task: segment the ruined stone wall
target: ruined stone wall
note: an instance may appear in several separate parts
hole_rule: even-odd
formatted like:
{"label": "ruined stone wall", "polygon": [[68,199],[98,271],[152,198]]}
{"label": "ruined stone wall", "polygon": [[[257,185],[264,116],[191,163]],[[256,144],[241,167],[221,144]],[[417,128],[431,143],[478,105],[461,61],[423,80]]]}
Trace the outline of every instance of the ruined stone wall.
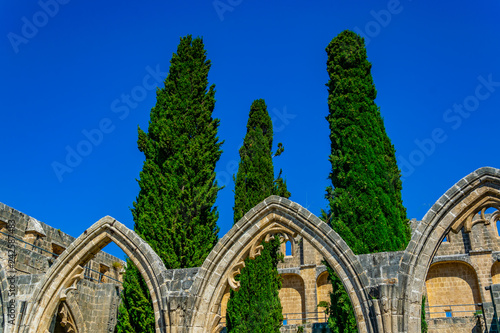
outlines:
{"label": "ruined stone wall", "polygon": [[[437,332],[441,333],[452,332],[479,332],[474,314],[479,314],[484,311],[487,317],[487,323],[494,323],[494,312],[491,294],[486,289],[500,282],[500,239],[496,223],[489,223],[490,215],[485,214],[487,223],[481,222],[472,225],[470,232],[466,232],[464,227],[457,233],[449,232],[438,248],[426,277],[427,313],[429,332]],[[482,218],[479,212],[472,221]]]}
{"label": "ruined stone wall", "polygon": [[[1,203],[0,204],[0,258],[0,264],[3,271],[1,309],[4,316],[0,316],[0,332],[8,332],[12,330],[9,320],[17,325],[22,321],[27,303],[51,266],[57,261],[58,255],[73,242],[75,238]],[[117,311],[120,299],[119,292],[122,284],[112,279],[121,280],[121,272],[126,262],[101,251],[85,267],[85,279],[78,282],[75,290],[69,293],[66,301],[74,312],[79,313],[87,328],[87,332],[94,332],[98,333],[113,332],[116,325]],[[9,250],[15,253],[14,265],[9,265]],[[11,310],[15,318],[9,317],[9,304],[12,300],[15,307]],[[56,312],[52,320],[52,330],[57,321],[58,313]],[[14,290],[16,294],[9,295],[8,290]]]}
{"label": "ruined stone wall", "polygon": [[473,226],[470,233],[465,232],[463,228],[456,234],[452,232],[449,232],[436,253],[436,256],[445,256],[450,255],[486,252],[496,252],[500,251],[500,238],[496,224],[491,223],[487,224],[483,223],[478,223]]}
{"label": "ruined stone wall", "polygon": [[469,333],[483,333],[485,328],[480,325],[482,324],[481,320],[473,316],[474,317],[465,317],[459,318],[455,317],[451,318],[442,318],[429,320],[428,323],[429,326],[428,333],[456,333],[460,332]]}
{"label": "ruined stone wall", "polygon": [[[155,306],[156,333],[185,333],[220,332],[223,328],[221,315],[225,308],[221,301],[227,300],[228,285],[237,289],[236,276],[245,258],[257,255],[260,242],[268,236],[278,233],[293,243],[292,251],[278,269],[284,280],[283,301],[294,313],[298,303],[306,317],[299,318],[307,332],[321,328],[316,325],[321,318],[310,317],[320,300],[326,296],[325,267],[321,265],[323,256],[342,280],[352,302],[360,333],[385,332],[420,333],[422,295],[427,293],[429,307],[441,302],[472,302],[484,312],[489,332],[497,331],[500,285],[492,283],[500,279],[498,236],[495,232],[495,225],[500,218],[500,169],[481,168],[462,179],[445,193],[431,208],[421,221],[412,220],[412,238],[405,250],[398,252],[355,255],[335,231],[303,207],[284,198],[271,196],[253,208],[218,242],[200,268],[167,270],[158,255],[135,233],[111,217],[105,217],[94,224],[59,257],[51,262],[48,257],[49,274],[26,274],[45,270],[42,257],[28,255],[30,244],[51,244],[53,253],[65,246],[64,239],[57,243],[56,235],[45,232],[43,224],[5,206],[0,208],[0,230],[5,230],[10,219],[22,226],[14,228],[13,234],[31,243],[24,249],[19,249],[19,253],[29,258],[21,259],[16,268],[18,278],[18,316],[24,318],[19,331],[25,333],[45,333],[50,326],[51,318],[56,308],[59,317],[67,318],[68,311],[72,310],[74,325],[82,332],[94,330],[112,331],[112,315],[117,303],[116,286],[109,284],[97,284],[89,280],[81,280],[82,267],[93,253],[112,241],[123,247],[144,274]],[[452,318],[439,318],[428,316],[429,328],[432,332],[472,332],[478,328],[477,321],[481,313],[469,316],[453,316],[460,304],[443,304],[456,307],[451,310]],[[5,314],[5,271],[0,269],[3,308]],[[299,327],[286,325],[281,331],[292,332]],[[496,209],[488,218],[484,217],[490,207]],[[79,280],[76,291],[71,287]],[[287,303],[287,296],[295,301]],[[24,313],[23,302],[28,302]],[[448,235],[449,241],[441,242]]]}
{"label": "ruined stone wall", "polygon": [[77,286],[77,289],[72,296],[79,307],[87,328],[87,332],[113,332],[116,325],[118,311],[118,307],[120,300],[120,285],[108,283],[94,283],[88,280],[80,280]]}
{"label": "ruined stone wall", "polygon": [[[15,237],[16,252],[17,256],[15,269],[21,274],[41,274],[46,272],[56,259],[75,239],[75,238],[65,233],[1,203],[0,204],[0,264],[4,267],[8,267],[7,259],[8,247],[8,235]],[[119,280],[121,279],[121,272],[125,262],[120,259],[101,251],[86,266],[96,271],[94,272],[87,269],[86,276],[91,279],[97,282],[102,277],[97,272],[101,272],[110,277]],[[14,228],[8,229],[9,221],[13,221]]]}
{"label": "ruined stone wall", "polygon": [[[426,281],[426,286],[428,298],[428,303],[433,306],[429,311],[430,318],[442,318],[447,316],[460,317],[473,316],[475,311],[481,309],[473,304],[481,303],[481,297],[476,273],[472,267],[464,263],[458,262],[444,262],[435,264],[429,270]],[[442,305],[452,305],[454,306],[435,307]]]}

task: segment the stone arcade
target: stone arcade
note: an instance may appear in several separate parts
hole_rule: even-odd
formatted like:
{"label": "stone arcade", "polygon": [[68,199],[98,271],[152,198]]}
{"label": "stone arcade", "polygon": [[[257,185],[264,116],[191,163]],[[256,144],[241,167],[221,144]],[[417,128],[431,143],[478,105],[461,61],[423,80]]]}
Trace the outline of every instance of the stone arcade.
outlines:
{"label": "stone arcade", "polygon": [[[280,266],[284,288],[280,294],[285,312],[314,313],[319,300],[328,300],[328,288],[321,260],[328,262],[340,276],[354,306],[359,332],[420,332],[422,296],[427,295],[431,313],[428,317],[430,331],[472,332],[485,323],[492,332],[497,330],[497,310],[500,300],[500,265],[496,264],[500,254],[500,239],[495,225],[500,219],[500,170],[484,167],[468,175],[453,186],[435,203],[421,221],[412,221],[412,238],[405,251],[355,255],[334,230],[300,205],[283,198],[271,196],[252,209],[218,242],[201,267],[189,269],[167,270],[157,254],[137,234],[109,216],[102,218],[75,240],[57,230],[0,203],[0,273],[1,317],[0,331],[22,333],[73,332],[78,333],[113,332],[116,324],[116,311],[119,300],[119,284],[98,282],[120,282],[119,270],[125,263],[99,250],[111,242],[116,243],[137,265],[149,288],[155,311],[156,333],[218,332],[222,331],[229,288],[238,289],[236,278],[245,258],[260,255],[260,241],[274,234],[280,234],[284,242],[291,242],[291,252]],[[12,235],[25,242],[16,245],[16,264],[10,268],[8,260],[9,240]],[[13,292],[9,278],[14,267],[17,273]],[[486,322],[481,321],[478,310],[484,311]],[[15,225],[15,229],[9,229],[9,222]]]}

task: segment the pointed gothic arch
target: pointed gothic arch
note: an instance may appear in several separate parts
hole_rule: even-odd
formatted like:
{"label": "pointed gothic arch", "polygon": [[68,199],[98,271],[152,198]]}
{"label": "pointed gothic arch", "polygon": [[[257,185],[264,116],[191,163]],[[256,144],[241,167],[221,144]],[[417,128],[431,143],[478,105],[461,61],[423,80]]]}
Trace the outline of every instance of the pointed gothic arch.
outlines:
{"label": "pointed gothic arch", "polygon": [[219,332],[222,328],[218,311],[227,285],[234,289],[239,287],[234,278],[243,266],[245,258],[259,256],[261,248],[260,242],[273,234],[286,235],[285,238],[300,235],[316,249],[339,275],[352,302],[356,316],[359,332],[377,332],[376,325],[370,319],[370,303],[368,293],[369,280],[357,257],[337,233],[324,222],[299,205],[287,199],[276,196],[270,196],[248,212],[218,243],[208,256],[196,277],[194,294],[198,295],[194,305],[194,313],[191,324],[193,332]]}
{"label": "pointed gothic arch", "polygon": [[69,246],[54,263],[35,290],[27,308],[18,332],[37,333],[45,333],[50,325],[50,321],[61,301],[66,300],[69,291],[76,289],[76,283],[83,278],[83,266],[90,260],[103,248],[111,242],[116,243],[136,265],[145,280],[151,295],[155,314],[156,333],[166,333],[169,322],[167,307],[167,292],[164,280],[166,269],[162,261],[149,245],[133,231],[111,217],[107,216],[98,221],[88,229]]}
{"label": "pointed gothic arch", "polygon": [[[473,225],[477,223],[489,224],[494,219],[498,218],[498,211],[487,220],[484,215],[484,211],[489,207],[500,208],[500,170],[489,167],[483,167],[466,176],[449,189],[430,209],[412,234],[412,238],[402,258],[399,271],[403,294],[403,307],[401,308],[403,321],[402,325],[405,332],[420,332],[420,315],[421,299],[427,274],[433,258],[446,234],[451,231],[457,233],[463,227],[465,232],[470,231]],[[473,219],[479,213],[480,219]]]}
{"label": "pointed gothic arch", "polygon": [[[80,308],[74,297],[74,293],[71,292],[67,294],[66,300],[61,302],[61,304],[65,305],[67,309],[71,319],[76,328],[75,333],[90,333],[87,328],[87,326]],[[59,313],[62,311],[58,311]]]}

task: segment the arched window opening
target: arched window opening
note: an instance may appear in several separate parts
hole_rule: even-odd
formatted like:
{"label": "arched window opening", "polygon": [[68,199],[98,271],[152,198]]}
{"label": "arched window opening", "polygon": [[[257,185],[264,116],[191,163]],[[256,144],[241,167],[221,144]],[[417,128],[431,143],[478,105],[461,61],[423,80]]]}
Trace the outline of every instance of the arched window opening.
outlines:
{"label": "arched window opening", "polygon": [[285,246],[285,256],[290,256],[294,255],[292,253],[292,245],[290,241],[286,241]]}
{"label": "arched window opening", "polygon": [[279,292],[280,299],[283,309],[282,311],[284,320],[282,325],[287,325],[302,324],[306,317],[305,310],[305,290],[303,278],[296,274],[282,274],[282,287]]}
{"label": "arched window opening", "polygon": [[498,210],[494,207],[488,207],[485,211],[485,215],[492,214]]}
{"label": "arched window opening", "polygon": [[426,284],[427,296],[429,307],[429,312],[430,318],[445,318],[450,316],[457,317],[466,317],[473,316],[476,311],[481,310],[476,304],[481,303],[481,299],[478,280],[475,270],[466,263],[458,262],[445,262],[432,265],[427,273]]}
{"label": "arched window opening", "polygon": [[322,302],[330,303],[330,294],[332,291],[332,283],[328,281],[328,277],[329,275],[327,271],[325,271],[318,276],[317,281],[317,301],[319,305]]}

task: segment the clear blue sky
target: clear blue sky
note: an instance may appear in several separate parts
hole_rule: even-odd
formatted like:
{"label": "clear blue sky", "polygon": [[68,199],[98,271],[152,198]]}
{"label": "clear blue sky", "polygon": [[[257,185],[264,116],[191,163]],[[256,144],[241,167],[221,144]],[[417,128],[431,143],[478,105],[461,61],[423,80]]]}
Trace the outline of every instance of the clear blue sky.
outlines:
{"label": "clear blue sky", "polygon": [[[134,227],[130,209],[139,191],[137,181],[144,157],[137,149],[137,126],[147,129],[150,109],[155,105],[154,85],[161,85],[180,37],[188,34],[203,36],[208,56],[212,63],[209,80],[217,86],[215,116],[220,119],[219,138],[224,141],[222,157],[217,166],[219,183],[226,186],[218,196],[220,238],[232,227],[233,185],[231,176],[235,172],[250,106],[253,99],[264,98],[275,124],[275,142],[283,142],[286,152],[275,160],[275,169],[282,168],[294,200],[318,215],[327,205],[324,195],[329,171],[329,141],[327,96],[326,47],[330,40],[345,29],[354,29],[369,38],[367,50],[378,95],[377,100],[404,175],[403,197],[409,218],[421,219],[432,204],[458,180],[481,166],[500,167],[498,136],[500,94],[500,2],[493,0],[471,3],[416,1],[268,1],[254,0],[187,1],[107,1],[103,3],[70,0],[12,1],[0,2],[0,49],[2,117],[1,125],[0,201],[76,237],[102,216],[111,215],[128,226]],[[67,161],[68,149],[81,152],[79,159],[73,156]],[[54,165],[67,167],[56,173]],[[93,133],[93,144],[85,135]]]}

